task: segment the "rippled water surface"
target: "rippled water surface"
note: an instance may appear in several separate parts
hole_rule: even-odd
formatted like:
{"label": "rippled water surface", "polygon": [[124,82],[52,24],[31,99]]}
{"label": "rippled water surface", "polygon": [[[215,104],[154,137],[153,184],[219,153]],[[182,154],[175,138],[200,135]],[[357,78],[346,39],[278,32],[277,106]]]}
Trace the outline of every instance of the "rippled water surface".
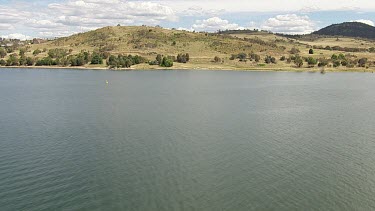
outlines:
{"label": "rippled water surface", "polygon": [[0,206],[2,211],[23,210],[251,210],[375,210],[375,75],[362,73],[332,73],[323,75],[315,73],[245,72],[206,71],[138,71],[133,72],[27,69],[0,69]]}

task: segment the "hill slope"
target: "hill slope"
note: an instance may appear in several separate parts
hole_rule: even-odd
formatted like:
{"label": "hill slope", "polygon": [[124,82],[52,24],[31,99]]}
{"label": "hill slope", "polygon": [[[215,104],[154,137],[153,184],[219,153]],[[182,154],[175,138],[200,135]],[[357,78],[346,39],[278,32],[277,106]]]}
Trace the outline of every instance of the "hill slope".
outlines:
{"label": "hill slope", "polygon": [[84,33],[77,34],[69,37],[61,38],[37,47],[41,48],[46,47],[47,49],[54,48],[59,48],[72,49],[76,52],[83,50],[87,50],[91,51],[99,49],[116,54],[120,53],[129,54],[136,54],[148,57],[153,57],[157,54],[172,55],[187,52],[196,57],[207,57],[212,58],[217,55],[221,56],[234,54],[242,52],[255,52],[266,51],[282,53],[284,49],[272,42],[269,42],[258,39],[250,39],[246,40],[237,38],[227,35],[222,35],[211,33],[196,33],[184,31],[164,29],[158,27],[136,26],[118,26],[116,27],[107,27]]}
{"label": "hill slope", "polygon": [[344,23],[331,25],[313,33],[313,34],[320,35],[339,36],[356,37],[372,39],[375,39],[375,27],[363,23],[355,22],[346,22]]}
{"label": "hill slope", "polygon": [[[317,38],[304,40],[298,37],[285,37],[267,32],[249,31],[229,31],[225,33],[201,33],[167,29],[158,27],[138,26],[118,26],[114,27],[106,27],[91,31],[57,39],[40,44],[32,44],[25,47],[24,59],[19,55],[20,49],[13,49],[13,54],[9,54],[5,57],[6,63],[19,59],[23,63],[27,56],[36,63],[45,60],[46,65],[60,65],[69,66],[77,63],[74,59],[85,52],[87,56],[87,62],[82,65],[88,68],[108,68],[109,55],[116,56],[121,55],[138,55],[144,57],[149,61],[153,62],[158,54],[175,57],[179,54],[189,53],[189,63],[178,63],[176,59],[173,69],[214,69],[247,70],[251,69],[282,70],[289,70],[297,67],[293,60],[300,56],[303,60],[303,67],[317,67],[317,61],[327,61],[326,66],[331,69],[335,61],[331,59],[333,54],[346,54],[352,69],[356,68],[362,71],[364,67],[357,67],[358,59],[363,58],[368,58],[367,67],[371,68],[375,66],[375,41],[356,38],[341,38],[313,35]],[[103,64],[91,62],[89,55],[93,56],[93,52],[101,55],[104,59]],[[155,69],[159,66],[143,63],[134,65],[133,69]],[[308,65],[308,57],[312,57],[314,62]],[[310,54],[310,48],[314,48],[314,53]],[[58,62],[55,54],[60,55]],[[39,52],[34,54],[35,50]],[[341,66],[345,66],[345,62]]]}

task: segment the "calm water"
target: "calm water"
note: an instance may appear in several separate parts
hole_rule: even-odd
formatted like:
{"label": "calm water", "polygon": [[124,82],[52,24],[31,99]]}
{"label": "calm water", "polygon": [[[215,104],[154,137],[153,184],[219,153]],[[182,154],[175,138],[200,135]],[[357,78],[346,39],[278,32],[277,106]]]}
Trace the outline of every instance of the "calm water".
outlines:
{"label": "calm water", "polygon": [[375,210],[375,74],[355,73],[334,73],[322,75],[318,73],[303,73],[199,71],[156,71],[122,72],[109,71],[0,69],[0,210],[5,211],[18,210],[229,210]]}

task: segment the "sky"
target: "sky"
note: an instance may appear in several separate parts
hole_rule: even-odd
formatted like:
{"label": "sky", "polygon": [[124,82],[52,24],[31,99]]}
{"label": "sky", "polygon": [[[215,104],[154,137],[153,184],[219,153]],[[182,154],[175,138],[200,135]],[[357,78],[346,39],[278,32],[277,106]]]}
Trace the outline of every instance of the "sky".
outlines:
{"label": "sky", "polygon": [[154,26],[158,25],[167,28],[173,28],[192,31],[203,31],[214,32],[218,30],[235,29],[259,29],[288,34],[306,34],[335,23],[354,21],[363,22],[374,26],[375,18],[375,0],[338,0],[334,1],[322,0],[189,0],[155,0],[151,1],[131,0],[41,0],[37,1],[15,0],[0,0],[0,37],[21,39],[40,38],[50,38],[66,36],[107,26],[124,25],[145,25]]}

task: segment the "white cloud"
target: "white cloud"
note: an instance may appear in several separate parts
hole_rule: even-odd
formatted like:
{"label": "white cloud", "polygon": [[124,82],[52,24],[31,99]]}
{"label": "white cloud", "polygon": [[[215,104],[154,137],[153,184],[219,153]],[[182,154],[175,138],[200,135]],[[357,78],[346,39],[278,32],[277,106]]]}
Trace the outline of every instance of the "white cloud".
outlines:
{"label": "white cloud", "polygon": [[11,24],[4,23],[0,23],[0,30],[9,30],[14,29],[14,26]]}
{"label": "white cloud", "polygon": [[14,26],[20,22],[25,20],[26,18],[30,17],[30,13],[25,11],[19,10],[5,6],[1,6],[0,9],[0,30],[8,30],[16,28]]}
{"label": "white cloud", "polygon": [[218,17],[214,17],[204,20],[197,20],[195,24],[191,27],[195,30],[198,31],[206,31],[210,32],[220,30],[226,30],[226,29],[230,30],[243,29],[243,27],[241,27],[237,24],[235,23],[231,23],[227,20],[224,20]]}
{"label": "white cloud", "polygon": [[161,21],[174,21],[178,19],[174,11],[169,7],[158,3],[146,1],[139,1],[135,2],[122,0],[106,0],[102,1],[96,0],[71,0],[64,3],[53,3],[48,5],[49,10],[57,12],[55,14],[61,14],[57,18],[57,23],[59,23],[70,26],[77,26],[96,27],[120,24],[125,24],[123,25],[141,23],[157,24]]}
{"label": "white cloud", "polygon": [[177,29],[177,30],[186,31],[190,31],[191,32],[195,30],[192,28],[188,28],[180,27],[178,28]]}
{"label": "white cloud", "polygon": [[16,3],[5,6],[0,3],[0,30],[10,33],[16,32],[20,28],[24,31],[28,30],[40,36],[56,37],[70,35],[66,32],[82,32],[106,26],[111,26],[119,24],[124,25],[138,25],[142,24],[151,25],[158,25],[162,22],[167,21],[173,22],[178,20],[178,17],[172,8],[159,2],[145,1],[119,0],[62,0],[57,3],[51,3],[43,7],[31,1],[20,5]]}
{"label": "white cloud", "polygon": [[179,13],[182,16],[192,16],[196,17],[209,16],[217,16],[220,14],[224,13],[226,11],[223,9],[216,9],[218,10],[210,9],[203,9],[202,7],[194,5],[183,11]]}
{"label": "white cloud", "polygon": [[354,20],[350,22],[357,22],[364,23],[371,26],[375,26],[374,22],[370,20],[360,19],[358,20]]}
{"label": "white cloud", "polygon": [[220,10],[225,9],[226,11],[237,12],[260,12],[258,11],[267,12],[288,12],[307,11],[311,11],[315,10],[319,6],[319,11],[327,11],[336,10],[334,11],[352,10],[375,11],[375,5],[373,0],[342,0],[338,1],[316,0],[287,0],[289,1],[281,0],[266,0],[260,1],[250,0],[244,1],[246,0],[207,0],[203,1],[199,0],[163,0],[158,1],[170,6],[177,11],[183,11],[187,8],[199,5],[203,10]]}
{"label": "white cloud", "polygon": [[26,24],[30,27],[34,28],[49,29],[53,29],[57,27],[63,27],[63,25],[59,23],[54,22],[50,20],[42,20],[30,19],[26,21]]}
{"label": "white cloud", "polygon": [[4,35],[0,36],[0,37],[8,39],[17,39],[24,40],[28,40],[32,39],[32,37],[18,33],[13,33],[15,34]]}
{"label": "white cloud", "polygon": [[315,23],[307,16],[299,16],[295,14],[287,14],[285,15],[277,15],[276,17],[270,18],[262,24],[261,29],[279,33],[292,34],[307,34],[312,32],[315,31]]}
{"label": "white cloud", "polygon": [[[339,4],[333,1],[321,0],[291,0],[287,1],[279,0],[250,1],[238,0],[153,0],[55,0],[31,1],[17,0],[4,2],[0,1],[0,34],[11,34],[16,32],[29,33],[33,35],[53,37],[70,35],[69,33],[86,31],[106,26],[121,24],[122,25],[153,25],[183,26],[182,30],[212,31],[230,29],[240,29],[244,26],[248,28],[259,28],[279,32],[295,34],[308,33],[315,29],[315,24],[306,16],[287,17],[291,20],[284,20],[278,16],[270,19],[263,23],[258,20],[257,24],[243,17],[251,12],[257,12],[266,14],[307,13],[322,11],[353,10],[361,12],[375,11],[375,5],[372,0],[341,0]],[[174,24],[168,23],[178,21],[180,16],[182,21],[190,21],[194,17],[202,20],[196,21],[192,27],[183,22]],[[237,15],[238,20],[233,23],[232,19],[220,19],[224,13],[227,18],[230,14]],[[356,20],[368,24],[375,25],[371,20]]]}

